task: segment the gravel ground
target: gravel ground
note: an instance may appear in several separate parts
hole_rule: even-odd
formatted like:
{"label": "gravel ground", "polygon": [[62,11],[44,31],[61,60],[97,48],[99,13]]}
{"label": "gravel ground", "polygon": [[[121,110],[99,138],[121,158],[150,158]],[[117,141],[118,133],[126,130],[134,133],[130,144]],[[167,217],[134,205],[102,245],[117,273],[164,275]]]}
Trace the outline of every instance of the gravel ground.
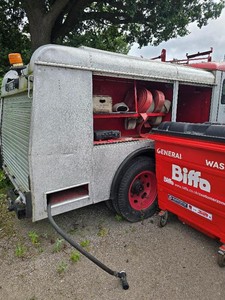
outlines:
{"label": "gravel ground", "polygon": [[[163,228],[157,227],[157,217],[155,216],[142,222],[132,224],[117,218],[102,203],[55,217],[56,222],[78,242],[87,241],[89,251],[111,268],[118,271],[125,270],[130,287],[128,290],[123,290],[119,280],[103,271],[83,256],[76,262],[71,261],[72,247],[66,243],[56,252],[57,235],[46,220],[34,223],[28,220],[21,220],[13,219],[16,234],[10,237],[1,237],[0,242],[0,262],[1,266],[0,279],[0,299],[9,300],[46,300],[50,299],[99,300],[122,300],[179,299],[187,300],[206,299],[224,299],[225,289],[225,269],[219,267],[216,262],[216,254],[220,243],[181,223],[175,216],[171,216],[167,225]],[[32,243],[28,234],[32,231],[38,235],[38,243]],[[18,245],[25,247],[22,257],[18,254]]]}

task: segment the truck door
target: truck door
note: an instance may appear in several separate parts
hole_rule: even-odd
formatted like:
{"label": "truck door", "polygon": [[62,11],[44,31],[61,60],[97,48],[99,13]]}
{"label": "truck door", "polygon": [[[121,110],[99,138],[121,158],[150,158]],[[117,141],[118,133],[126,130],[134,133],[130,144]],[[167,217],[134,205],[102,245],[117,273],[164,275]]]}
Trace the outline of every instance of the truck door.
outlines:
{"label": "truck door", "polygon": [[220,93],[218,105],[217,122],[220,123],[225,123],[225,72],[222,72],[221,81],[221,86],[220,91],[221,91]]}

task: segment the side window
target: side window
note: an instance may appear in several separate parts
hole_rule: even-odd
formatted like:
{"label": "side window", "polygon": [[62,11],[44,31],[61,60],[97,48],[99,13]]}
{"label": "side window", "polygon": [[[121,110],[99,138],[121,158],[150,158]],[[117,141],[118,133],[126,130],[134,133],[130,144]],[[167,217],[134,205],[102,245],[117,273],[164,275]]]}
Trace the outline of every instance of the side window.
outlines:
{"label": "side window", "polygon": [[221,104],[225,104],[225,78],[223,81],[222,91],[221,100]]}

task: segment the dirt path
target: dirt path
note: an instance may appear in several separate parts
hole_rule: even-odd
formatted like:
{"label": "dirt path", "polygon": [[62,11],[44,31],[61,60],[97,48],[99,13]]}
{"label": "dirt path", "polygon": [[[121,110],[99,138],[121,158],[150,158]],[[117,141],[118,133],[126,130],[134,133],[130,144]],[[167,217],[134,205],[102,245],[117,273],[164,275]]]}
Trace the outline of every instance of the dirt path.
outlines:
{"label": "dirt path", "polygon": [[[118,300],[183,299],[193,300],[200,299],[224,299],[225,289],[225,269],[219,268],[216,262],[216,254],[219,243],[181,223],[173,215],[167,226],[161,229],[156,226],[156,216],[141,223],[132,224],[115,217],[102,203],[94,206],[85,208],[56,217],[56,221],[75,239],[80,242],[108,266],[118,271],[126,270],[130,287],[127,291],[122,290],[119,280],[104,272],[82,256],[71,255],[73,249],[67,244],[62,243],[59,237],[54,231],[46,220],[34,224],[27,220],[20,221],[13,218],[14,228],[16,228],[16,235],[9,237],[1,237],[0,242],[0,262],[1,266],[0,279],[0,299],[9,300],[45,300],[52,299],[97,300],[101,299]],[[79,260],[73,263],[71,259]]]}

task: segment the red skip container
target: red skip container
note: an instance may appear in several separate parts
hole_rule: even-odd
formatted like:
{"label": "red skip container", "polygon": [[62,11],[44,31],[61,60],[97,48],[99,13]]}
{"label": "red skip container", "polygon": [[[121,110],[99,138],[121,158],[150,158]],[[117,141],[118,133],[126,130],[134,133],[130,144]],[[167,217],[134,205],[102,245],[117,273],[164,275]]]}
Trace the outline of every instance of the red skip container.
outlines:
{"label": "red skip container", "polygon": [[[154,134],[156,159],[156,170],[158,190],[158,203],[161,210],[160,214],[159,225],[163,226],[167,223],[168,211],[177,215],[180,220],[214,238],[219,238],[222,243],[225,244],[225,126],[207,123],[200,124],[169,122],[164,122],[158,128],[153,130]],[[221,267],[225,265],[225,245],[223,245],[219,248],[218,257],[218,263]]]}

